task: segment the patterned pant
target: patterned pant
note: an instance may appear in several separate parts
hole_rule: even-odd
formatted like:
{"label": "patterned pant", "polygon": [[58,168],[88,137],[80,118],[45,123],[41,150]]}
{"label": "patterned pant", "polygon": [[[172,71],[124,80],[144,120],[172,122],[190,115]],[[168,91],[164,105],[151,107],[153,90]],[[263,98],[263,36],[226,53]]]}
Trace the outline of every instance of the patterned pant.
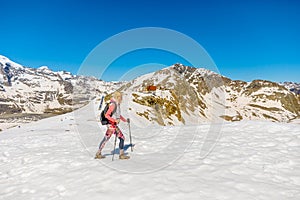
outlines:
{"label": "patterned pant", "polygon": [[116,134],[120,141],[119,144],[119,149],[122,150],[123,150],[124,146],[124,142],[125,138],[123,134],[119,128],[117,126],[113,125],[108,125],[108,127],[105,135],[102,141],[100,142],[99,147],[100,152],[101,152],[108,140],[111,138],[112,134]]}

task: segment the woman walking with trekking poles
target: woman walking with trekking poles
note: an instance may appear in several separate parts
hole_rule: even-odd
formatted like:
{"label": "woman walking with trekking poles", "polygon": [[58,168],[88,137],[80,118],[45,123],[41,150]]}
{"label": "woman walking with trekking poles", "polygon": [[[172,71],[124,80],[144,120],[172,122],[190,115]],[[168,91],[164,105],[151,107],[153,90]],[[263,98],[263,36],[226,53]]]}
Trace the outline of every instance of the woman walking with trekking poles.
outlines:
{"label": "woman walking with trekking poles", "polygon": [[130,157],[124,154],[124,142],[125,138],[123,134],[117,125],[121,122],[119,121],[128,122],[129,124],[129,119],[126,120],[121,114],[120,103],[121,105],[122,99],[122,93],[117,91],[113,94],[113,98],[110,101],[108,108],[104,109],[104,112],[100,114],[103,115],[101,121],[102,124],[106,124],[107,126],[107,130],[105,135],[103,139],[100,143],[99,145],[99,149],[96,154],[95,159],[101,159],[105,158],[105,156],[101,154],[102,150],[107,142],[114,133],[116,138],[117,136],[119,140],[119,151],[120,149],[119,159],[129,159]]}

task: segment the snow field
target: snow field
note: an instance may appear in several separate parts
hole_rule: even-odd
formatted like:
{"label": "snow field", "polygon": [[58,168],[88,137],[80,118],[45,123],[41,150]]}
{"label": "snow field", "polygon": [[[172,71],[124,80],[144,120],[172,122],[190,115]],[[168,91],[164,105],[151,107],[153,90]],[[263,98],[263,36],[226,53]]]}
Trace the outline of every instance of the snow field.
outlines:
{"label": "snow field", "polygon": [[[201,151],[207,135],[212,125],[208,123],[196,126],[154,127],[136,125],[132,122],[133,141],[136,145],[132,153],[129,147],[126,151],[131,156],[131,160],[119,160],[115,154],[115,161],[111,161],[114,137],[109,141],[103,151],[108,157],[100,161],[93,158],[98,145],[104,134],[105,127],[99,126],[95,115],[90,110],[94,109],[95,103],[71,113],[46,119],[6,130],[0,133],[0,199],[113,199],[117,198],[128,199],[219,199],[256,199],[260,200],[279,199],[296,200],[300,198],[300,129],[299,124],[293,124],[251,121],[224,123],[221,130],[221,135],[214,148],[205,158],[201,157]],[[125,145],[129,144],[128,129],[126,124],[120,125],[126,138]]]}

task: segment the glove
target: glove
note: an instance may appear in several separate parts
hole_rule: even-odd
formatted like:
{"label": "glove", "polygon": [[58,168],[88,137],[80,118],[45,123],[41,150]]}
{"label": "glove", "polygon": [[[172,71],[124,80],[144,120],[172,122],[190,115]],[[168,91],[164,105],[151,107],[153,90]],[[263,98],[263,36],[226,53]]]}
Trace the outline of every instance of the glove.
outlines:
{"label": "glove", "polygon": [[128,117],[127,119],[127,123],[130,123],[130,119]]}

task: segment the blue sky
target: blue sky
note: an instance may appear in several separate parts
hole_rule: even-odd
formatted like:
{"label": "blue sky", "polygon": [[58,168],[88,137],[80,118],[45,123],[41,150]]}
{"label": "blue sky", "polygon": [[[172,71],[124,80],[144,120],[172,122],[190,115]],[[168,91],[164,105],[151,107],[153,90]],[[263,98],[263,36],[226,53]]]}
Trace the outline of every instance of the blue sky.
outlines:
{"label": "blue sky", "polygon": [[[47,65],[54,70],[66,70],[76,74],[85,57],[102,41],[114,35],[132,28],[147,27],[162,27],[172,29],[186,34],[201,44],[210,55],[216,64],[221,74],[233,79],[239,79],[249,81],[256,79],[265,79],[273,81],[291,81],[300,82],[299,74],[300,62],[300,3],[296,0],[281,0],[223,1],[169,0],[151,1],[129,0],[125,1],[119,0],[97,0],[73,0],[32,1],[0,0],[1,9],[0,54],[29,67],[38,67],[42,65]],[[159,63],[166,65],[170,65],[177,62],[185,62],[178,57],[164,52],[159,53],[146,51],[135,55],[124,56],[112,64],[112,69],[115,73],[107,74],[101,78],[105,80],[117,80],[123,71],[129,70],[134,65],[142,64],[146,62]]]}

